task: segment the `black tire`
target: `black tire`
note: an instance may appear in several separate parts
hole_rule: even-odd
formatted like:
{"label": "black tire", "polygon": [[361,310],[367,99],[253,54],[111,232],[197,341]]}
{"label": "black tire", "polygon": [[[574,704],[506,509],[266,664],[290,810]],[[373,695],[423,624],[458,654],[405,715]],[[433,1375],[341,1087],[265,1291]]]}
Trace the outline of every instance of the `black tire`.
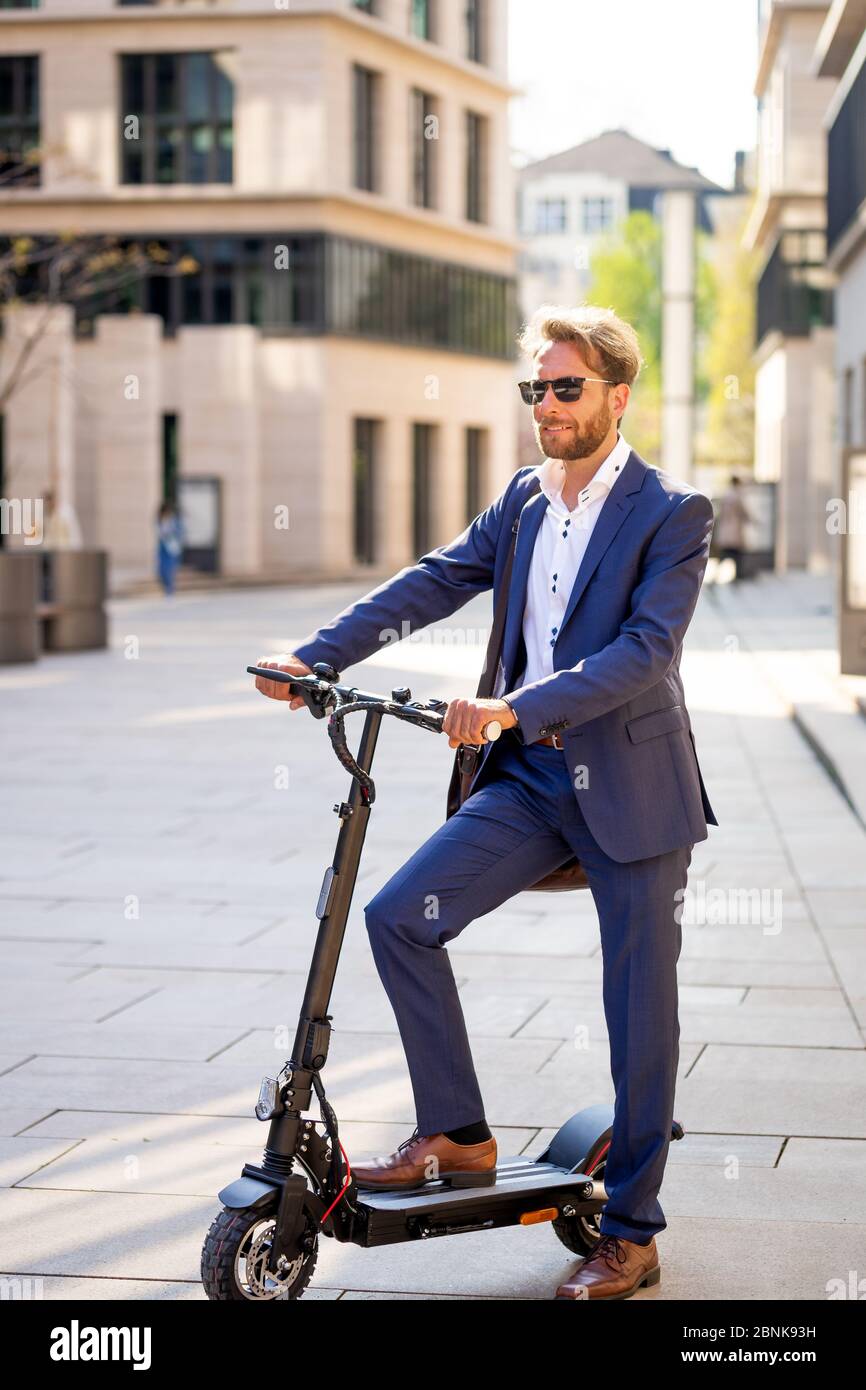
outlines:
{"label": "black tire", "polygon": [[[561,1243],[570,1251],[579,1256],[585,1257],[596,1247],[601,1235],[600,1224],[601,1212],[588,1216],[577,1215],[569,1217],[562,1216],[551,1223],[554,1231]],[[586,1174],[597,1181],[603,1181],[605,1166],[603,1161]]]}
{"label": "black tire", "polygon": [[276,1207],[264,1209],[260,1208],[222,1209],[213,1222],[203,1245],[201,1263],[201,1280],[208,1298],[215,1301],[286,1301],[300,1298],[310,1282],[316,1266],[318,1250],[317,1232],[309,1221],[284,1279],[277,1281],[263,1270],[275,1224]]}

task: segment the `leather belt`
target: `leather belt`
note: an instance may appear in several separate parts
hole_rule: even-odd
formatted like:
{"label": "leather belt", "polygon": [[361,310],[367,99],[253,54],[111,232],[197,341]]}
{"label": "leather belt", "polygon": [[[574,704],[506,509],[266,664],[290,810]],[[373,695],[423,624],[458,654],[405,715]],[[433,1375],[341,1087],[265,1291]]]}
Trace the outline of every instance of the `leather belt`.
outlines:
{"label": "leather belt", "polygon": [[538,743],[564,750],[565,745],[563,743],[559,734],[555,734],[538,740],[537,741]]}

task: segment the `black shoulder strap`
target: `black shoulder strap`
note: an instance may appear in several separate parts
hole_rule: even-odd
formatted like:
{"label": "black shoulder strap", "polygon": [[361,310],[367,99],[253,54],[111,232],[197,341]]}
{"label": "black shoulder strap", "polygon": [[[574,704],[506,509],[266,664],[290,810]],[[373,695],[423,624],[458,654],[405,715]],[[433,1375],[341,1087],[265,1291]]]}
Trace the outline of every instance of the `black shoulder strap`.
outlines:
{"label": "black shoulder strap", "polygon": [[510,546],[503,574],[499,598],[496,606],[484,664],[476,694],[476,698],[489,698],[494,687],[503,641],[508,597],[520,518],[519,514],[513,524]]}

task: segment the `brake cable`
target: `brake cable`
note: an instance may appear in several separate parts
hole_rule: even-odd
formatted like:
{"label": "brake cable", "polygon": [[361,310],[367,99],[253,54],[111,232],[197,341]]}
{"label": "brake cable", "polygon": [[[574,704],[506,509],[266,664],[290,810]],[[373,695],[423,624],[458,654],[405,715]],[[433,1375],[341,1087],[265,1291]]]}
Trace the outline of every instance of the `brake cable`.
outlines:
{"label": "brake cable", "polygon": [[390,713],[407,722],[412,722],[433,732],[439,731],[425,716],[433,712],[441,712],[444,702],[437,701],[426,708],[413,704],[362,698],[340,702],[329,716],[327,724],[328,734],[336,755],[343,766],[359,783],[365,805],[371,805],[375,799],[375,785],[371,777],[359,765],[349,750],[345,730],[344,721],[347,714],[360,710],[372,710],[383,714]]}

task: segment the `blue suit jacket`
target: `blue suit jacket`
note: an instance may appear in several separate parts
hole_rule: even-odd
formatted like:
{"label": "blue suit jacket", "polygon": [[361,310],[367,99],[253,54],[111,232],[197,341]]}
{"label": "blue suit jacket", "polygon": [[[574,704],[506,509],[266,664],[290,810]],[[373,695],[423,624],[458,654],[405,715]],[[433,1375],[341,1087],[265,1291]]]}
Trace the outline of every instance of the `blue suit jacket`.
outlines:
{"label": "blue suit jacket", "polygon": [[[433,550],[347,608],[294,649],[307,665],[326,660],[341,672],[391,642],[451,614],[477,594],[492,587],[498,600],[514,522],[522,512],[508,598],[501,660],[494,687],[496,695],[507,694],[519,722],[517,734],[527,744],[560,730],[576,794],[591,833],[607,855],[620,863],[653,856],[708,838],[707,824],[717,824],[700,771],[679,669],[682,643],[696,605],[708,557],[714,517],[711,501],[698,490],[645,463],[633,449],[602,507],[577,574],[553,650],[553,674],[512,691],[525,662],[522,627],[531,554],[547,502],[532,466],[518,470],[498,497],[451,544]],[[480,786],[491,744],[485,744],[471,789]]]}

